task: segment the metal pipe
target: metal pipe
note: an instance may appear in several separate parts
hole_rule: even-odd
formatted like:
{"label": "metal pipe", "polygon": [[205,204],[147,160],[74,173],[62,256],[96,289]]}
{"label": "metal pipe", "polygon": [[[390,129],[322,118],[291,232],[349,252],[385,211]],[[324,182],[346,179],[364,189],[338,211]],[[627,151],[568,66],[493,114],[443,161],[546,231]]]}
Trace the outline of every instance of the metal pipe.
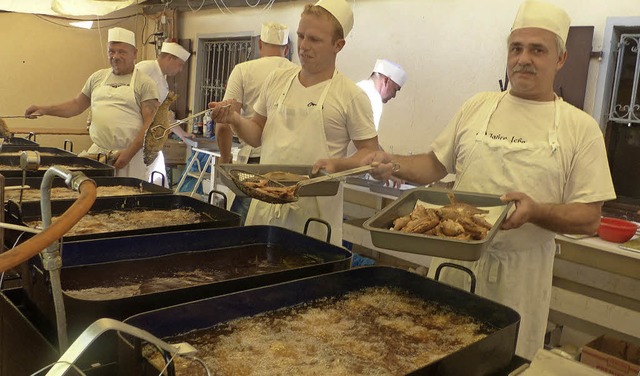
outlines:
{"label": "metal pipe", "polygon": [[[90,209],[96,199],[96,185],[94,181],[89,179],[83,174],[79,172],[72,173],[65,169],[53,165],[45,174],[41,186],[42,196],[41,207],[44,231],[16,247],[0,255],[0,272],[5,271],[20,264],[44,250],[43,257],[43,264],[45,269],[50,271],[53,295],[57,319],[59,345],[62,353],[68,345],[64,307],[62,303],[62,293],[60,283],[60,270],[62,263],[58,246],[58,240],[78,222]],[[65,178],[65,182],[69,188],[80,191],[80,196],[55,223],[51,224],[50,192],[52,180],[55,174]]]}

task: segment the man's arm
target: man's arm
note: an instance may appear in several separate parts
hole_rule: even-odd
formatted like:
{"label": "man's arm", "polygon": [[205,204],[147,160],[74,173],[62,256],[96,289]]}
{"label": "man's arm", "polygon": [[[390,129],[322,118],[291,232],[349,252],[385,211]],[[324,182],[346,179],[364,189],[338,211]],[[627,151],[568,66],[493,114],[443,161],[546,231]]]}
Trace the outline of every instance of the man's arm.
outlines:
{"label": "man's arm", "polygon": [[394,155],[379,151],[365,157],[362,161],[361,165],[371,164],[375,168],[371,171],[371,175],[376,179],[386,181],[392,176],[414,183],[427,185],[443,178],[447,175],[446,168],[437,158],[434,152],[409,156]]}
{"label": "man's arm", "polygon": [[81,92],[74,98],[66,102],[54,105],[46,106],[41,106],[33,105],[25,110],[25,117],[30,118],[35,118],[40,115],[48,115],[66,118],[72,117],[78,115],[90,107],[90,98]]}
{"label": "man's arm", "polygon": [[316,173],[322,169],[329,173],[337,172],[358,167],[361,166],[361,162],[364,157],[379,149],[378,140],[377,136],[372,138],[364,140],[352,140],[357,150],[357,152],[347,158],[321,159],[315,162],[313,168],[312,173]]}
{"label": "man's arm", "polygon": [[157,99],[152,99],[141,102],[141,112],[143,119],[143,125],[129,146],[120,152],[117,159],[114,164],[114,167],[118,169],[125,167],[133,157],[143,146],[144,138],[146,131],[151,124],[159,107],[160,103]]}
{"label": "man's arm", "polygon": [[500,198],[505,202],[514,201],[516,209],[502,224],[502,229],[510,229],[517,228],[528,222],[543,228],[557,233],[576,234],[584,234],[591,235],[596,233],[600,222],[602,202],[558,204],[538,203],[522,192],[509,192]]}
{"label": "man's arm", "polygon": [[[232,157],[231,150],[233,133],[232,129],[230,125],[225,123],[216,123],[215,128],[215,134],[217,143],[220,150],[221,155],[220,160],[221,163],[232,163]],[[236,102],[232,104],[233,110],[239,114],[242,107],[242,103]]]}

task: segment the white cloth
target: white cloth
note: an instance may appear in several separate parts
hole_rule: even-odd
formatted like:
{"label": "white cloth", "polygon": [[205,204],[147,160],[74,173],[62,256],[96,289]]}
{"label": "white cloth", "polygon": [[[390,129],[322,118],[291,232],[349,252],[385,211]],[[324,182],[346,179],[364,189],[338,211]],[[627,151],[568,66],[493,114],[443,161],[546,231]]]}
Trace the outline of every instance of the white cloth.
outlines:
{"label": "white cloth", "polygon": [[[166,77],[163,73],[157,60],[145,60],[136,64],[136,68],[150,77],[155,83],[157,87],[159,96],[159,102],[162,103],[167,97],[169,90],[169,86]],[[166,179],[166,169],[163,152],[159,150],[157,158],[147,167],[147,177],[145,180],[149,181],[157,185],[163,185],[164,180],[164,187],[168,187],[168,179]],[[151,180],[153,174],[153,182]]]}
{"label": "white cloth", "polygon": [[145,60],[137,63],[136,67],[139,71],[144,73],[152,79],[155,83],[157,87],[158,91],[159,98],[158,99],[161,104],[167,96],[169,91],[169,86],[166,77],[163,73],[157,60]]}
{"label": "white cloth", "polygon": [[[113,86],[108,83],[112,75],[108,73],[99,85],[91,90],[91,103],[92,121],[90,129],[90,136],[94,144],[89,149],[89,153],[108,153],[109,151],[126,149],[133,140],[143,125],[143,120],[139,104],[136,99],[135,90],[138,72],[136,69],[131,76],[129,85],[119,85]],[[116,176],[125,176],[146,179],[146,167],[143,162],[142,149],[136,153],[127,166],[116,171]]]}
{"label": "white cloth", "polygon": [[[525,192],[535,200],[550,203],[591,202],[612,199],[615,195],[608,169],[602,134],[592,118],[557,98],[554,102],[538,102],[523,100],[504,93],[482,93],[467,101],[447,128],[432,144],[435,154],[450,172],[457,172],[455,190],[495,194],[517,191]],[[498,232],[488,248],[477,262],[449,261],[469,267],[477,277],[477,294],[515,309],[522,316],[516,351],[518,355],[531,359],[543,343],[550,302],[555,243],[553,233],[531,224],[526,224],[518,229]],[[468,290],[469,278],[457,270],[443,269],[440,280]],[[435,258],[430,268],[430,277],[443,259]],[[580,158],[589,158],[594,165],[585,164]],[[523,124],[517,128],[512,124]]]}
{"label": "white cloth", "polygon": [[[366,140],[377,136],[373,123],[371,106],[368,98],[365,93],[346,77],[338,72],[333,78],[331,85],[331,90],[324,103],[323,108],[324,129],[331,159],[345,157],[350,140]],[[317,105],[318,89],[329,82],[327,81],[305,89],[296,78],[291,84],[288,80],[290,74],[281,71],[274,73],[267,78],[264,88],[261,92],[258,100],[254,106],[254,110],[261,115],[268,117],[268,111],[274,111],[277,105],[280,94],[290,86],[290,91],[284,101],[284,105],[296,107]],[[317,95],[314,100],[309,98]],[[304,128],[299,128],[301,134]]]}
{"label": "white cloth", "polygon": [[[234,99],[242,104],[241,115],[245,117],[252,117],[254,113],[253,106],[256,102],[258,98],[263,84],[270,73],[279,69],[295,69],[297,66],[286,58],[275,56],[270,56],[248,61],[236,65],[230,74],[223,100]],[[260,148],[253,148],[241,139],[241,156],[260,157]],[[246,160],[242,161],[238,160],[239,163],[246,163]]]}
{"label": "white cloth", "polygon": [[373,113],[373,118],[376,131],[379,129],[379,124],[382,113],[383,107],[383,101],[381,95],[375,87],[375,85],[373,81],[369,79],[357,82],[357,86],[364,90],[368,97],[370,101]]}
{"label": "white cloth", "polygon": [[[331,150],[328,128],[331,127],[331,119],[327,115],[333,97],[339,93],[345,79],[341,74],[335,72],[332,79],[308,88],[315,105],[308,106],[309,96],[296,94],[293,88],[300,84],[298,78],[298,70],[282,72],[283,77],[279,77],[276,81],[285,83],[275,90],[266,83],[264,92],[271,93],[264,101],[270,103],[266,122],[262,136],[262,149],[261,164],[313,164],[317,159],[344,156],[337,153],[346,151],[346,143],[341,147],[335,147]],[[311,217],[318,217],[330,223],[332,230],[331,243],[341,245],[342,239],[343,187],[341,186],[337,195],[332,197],[302,197],[296,203],[281,205],[273,205],[253,200],[246,221],[246,225],[265,224],[282,226],[302,233],[305,221]],[[322,239],[326,236],[325,229],[318,226],[310,226],[309,235]],[[352,122],[349,112],[341,112],[343,128]],[[370,114],[367,125],[370,133],[375,134]],[[260,113],[260,99],[256,105],[256,111]],[[351,83],[353,90],[359,91],[365,99],[364,94]]]}

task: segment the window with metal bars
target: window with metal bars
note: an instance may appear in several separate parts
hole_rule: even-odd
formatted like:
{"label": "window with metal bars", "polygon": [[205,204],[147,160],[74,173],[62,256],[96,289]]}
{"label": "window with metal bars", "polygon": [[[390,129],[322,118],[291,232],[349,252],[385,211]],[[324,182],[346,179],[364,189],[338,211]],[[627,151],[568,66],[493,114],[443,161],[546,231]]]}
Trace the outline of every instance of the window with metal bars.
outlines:
{"label": "window with metal bars", "polygon": [[246,37],[213,38],[205,39],[199,39],[198,46],[198,57],[196,79],[196,89],[194,107],[194,112],[196,113],[206,109],[209,102],[222,100],[225,92],[228,79],[235,65],[256,58],[257,50],[257,37],[246,36]]}
{"label": "window with metal bars", "polygon": [[636,123],[640,124],[640,99],[638,91],[638,84],[640,80],[640,56],[638,52],[640,44],[640,34],[622,34],[619,41],[616,52],[617,56],[617,61],[612,93],[612,97],[608,120],[625,124],[632,123]]}

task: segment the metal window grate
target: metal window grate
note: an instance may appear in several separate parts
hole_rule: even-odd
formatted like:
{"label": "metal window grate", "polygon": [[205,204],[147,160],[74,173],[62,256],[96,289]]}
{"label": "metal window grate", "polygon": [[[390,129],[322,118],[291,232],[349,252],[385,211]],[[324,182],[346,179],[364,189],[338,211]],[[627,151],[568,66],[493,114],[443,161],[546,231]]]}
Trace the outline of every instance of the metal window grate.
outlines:
{"label": "metal window grate", "polygon": [[214,101],[220,101],[223,99],[229,75],[236,64],[249,60],[253,58],[254,42],[250,36],[245,38],[237,39],[223,38],[225,39],[201,39],[199,45],[199,64],[198,73],[199,78],[197,82],[199,86],[195,106],[195,112],[199,112],[206,109],[208,103]]}
{"label": "metal window grate", "polygon": [[640,45],[640,34],[621,34],[619,42],[617,46],[617,62],[612,93],[611,105],[609,112],[609,120],[615,122],[628,124],[633,123],[640,123],[640,99],[638,96],[638,83],[640,80],[640,54],[637,52]]}

